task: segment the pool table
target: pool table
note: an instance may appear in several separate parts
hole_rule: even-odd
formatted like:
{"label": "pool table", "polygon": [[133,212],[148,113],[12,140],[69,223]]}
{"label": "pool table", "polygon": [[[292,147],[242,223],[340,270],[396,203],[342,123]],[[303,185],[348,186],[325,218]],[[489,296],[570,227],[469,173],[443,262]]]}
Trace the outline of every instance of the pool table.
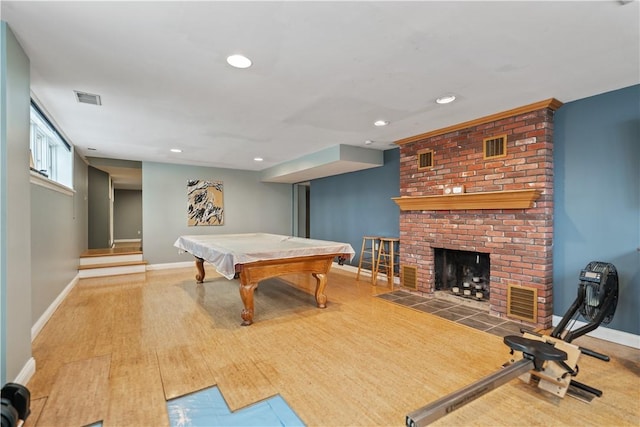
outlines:
{"label": "pool table", "polygon": [[191,235],[180,236],[173,245],[179,249],[194,256],[197,270],[196,279],[197,283],[203,283],[205,276],[204,261],[211,263],[221,275],[230,280],[239,275],[240,283],[240,294],[244,307],[241,314],[243,326],[252,325],[254,316],[254,291],[260,281],[269,278],[292,273],[311,273],[316,280],[315,297],[318,308],[325,308],[327,299],[324,293],[327,281],[327,275],[336,256],[341,263],[352,258],[355,253],[350,244],[330,241],[318,240],[264,233],[247,233],[245,234]]}

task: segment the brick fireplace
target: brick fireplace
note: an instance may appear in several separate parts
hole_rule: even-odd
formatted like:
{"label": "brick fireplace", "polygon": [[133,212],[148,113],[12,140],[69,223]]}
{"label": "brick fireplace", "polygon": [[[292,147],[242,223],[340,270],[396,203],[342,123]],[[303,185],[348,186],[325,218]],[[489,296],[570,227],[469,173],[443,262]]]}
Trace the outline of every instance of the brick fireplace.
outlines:
{"label": "brick fireplace", "polygon": [[[538,319],[531,323],[544,328],[551,327],[552,311],[553,175],[553,114],[561,104],[555,98],[398,141],[400,148],[400,197],[393,200],[400,206],[400,266],[415,267],[416,291],[432,295],[435,291],[435,248],[477,252],[490,255],[490,270],[488,307],[491,314],[502,317],[512,317],[507,308],[507,288],[511,285],[535,290],[537,296],[532,305]],[[499,140],[498,155],[494,155],[494,142]]]}

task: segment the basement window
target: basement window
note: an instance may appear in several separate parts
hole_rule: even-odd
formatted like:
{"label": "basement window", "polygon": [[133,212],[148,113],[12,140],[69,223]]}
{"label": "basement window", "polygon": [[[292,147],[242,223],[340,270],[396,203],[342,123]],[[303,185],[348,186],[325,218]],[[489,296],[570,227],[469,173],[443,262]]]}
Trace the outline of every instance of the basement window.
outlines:
{"label": "basement window", "polygon": [[424,150],[418,151],[417,155],[418,157],[418,170],[426,169],[431,168],[434,166],[433,159],[433,150],[428,149],[430,150]]}
{"label": "basement window", "polygon": [[507,135],[502,135],[489,138],[485,138],[483,141],[484,159],[491,159],[496,158],[503,157],[507,155],[507,149],[506,145],[507,139]]}
{"label": "basement window", "polygon": [[30,165],[30,169],[37,177],[49,180],[66,187],[72,188],[73,162],[73,153],[72,146],[68,143],[36,104],[32,100],[30,114],[30,150],[31,154]]}

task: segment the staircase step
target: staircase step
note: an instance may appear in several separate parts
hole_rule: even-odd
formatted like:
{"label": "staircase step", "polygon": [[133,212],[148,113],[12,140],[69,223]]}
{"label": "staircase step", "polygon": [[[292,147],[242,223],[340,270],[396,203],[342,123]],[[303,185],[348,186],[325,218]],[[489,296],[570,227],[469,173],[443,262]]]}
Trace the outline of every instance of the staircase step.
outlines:
{"label": "staircase step", "polygon": [[137,252],[133,253],[124,254],[100,255],[101,256],[96,255],[86,256],[82,255],[80,258],[80,266],[90,265],[107,264],[112,264],[132,262],[138,262],[143,261],[143,256],[142,252]]}
{"label": "staircase step", "polygon": [[81,278],[96,277],[120,275],[127,274],[142,273],[146,272],[146,261],[142,260],[143,261],[138,261],[120,262],[107,264],[103,263],[99,264],[79,265],[78,269],[78,277]]}
{"label": "staircase step", "polygon": [[145,273],[147,263],[143,258],[143,253],[139,248],[123,247],[113,247],[115,248],[94,249],[90,249],[81,254],[79,262],[78,274],[79,278],[94,277],[139,273]]}
{"label": "staircase step", "polygon": [[148,263],[143,260],[137,260],[135,261],[128,261],[108,263],[101,263],[81,265],[77,268],[80,270],[106,268],[122,266],[142,265],[146,265]]}
{"label": "staircase step", "polygon": [[89,249],[80,255],[82,257],[96,257],[118,255],[141,254],[143,253],[140,249],[123,247],[121,248],[116,247],[114,248],[107,248],[93,249]]}

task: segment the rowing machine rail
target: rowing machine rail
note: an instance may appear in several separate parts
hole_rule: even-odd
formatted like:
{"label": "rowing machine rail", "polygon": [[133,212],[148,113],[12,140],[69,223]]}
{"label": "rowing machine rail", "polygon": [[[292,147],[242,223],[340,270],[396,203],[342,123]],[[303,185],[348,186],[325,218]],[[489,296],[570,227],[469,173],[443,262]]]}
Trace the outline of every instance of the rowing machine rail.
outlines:
{"label": "rowing machine rail", "polygon": [[[571,344],[572,340],[594,330],[602,324],[607,324],[612,320],[618,300],[618,278],[616,269],[612,264],[595,261],[588,264],[581,272],[577,298],[549,336],[523,332],[523,336],[506,336],[503,342],[511,348],[512,359],[502,369],[466,387],[437,400],[407,415],[405,421],[407,427],[422,427],[478,398],[496,388],[517,377],[528,383],[534,375],[539,388],[563,398],[574,386],[573,395],[576,388],[588,394],[582,396],[589,401],[594,396],[601,397],[602,391],[571,379],[578,374],[577,360],[582,353],[609,362],[608,356]],[[571,320],[578,312],[590,322],[586,325],[573,331],[565,329]]]}
{"label": "rowing machine rail", "polygon": [[562,362],[568,358],[566,353],[545,342],[518,336],[506,336],[503,341],[513,350],[522,352],[523,358],[516,362],[511,364],[496,372],[481,379],[476,382],[437,400],[407,415],[405,421],[407,427],[422,427],[459,408],[502,385],[514,379],[531,371],[542,371],[544,363],[548,361],[557,361]]}
{"label": "rowing machine rail", "polygon": [[425,426],[431,423],[445,415],[461,407],[483,395],[521,375],[526,373],[535,367],[533,360],[524,358],[519,361],[476,382],[437,400],[411,413],[406,416],[406,427],[420,427]]}

